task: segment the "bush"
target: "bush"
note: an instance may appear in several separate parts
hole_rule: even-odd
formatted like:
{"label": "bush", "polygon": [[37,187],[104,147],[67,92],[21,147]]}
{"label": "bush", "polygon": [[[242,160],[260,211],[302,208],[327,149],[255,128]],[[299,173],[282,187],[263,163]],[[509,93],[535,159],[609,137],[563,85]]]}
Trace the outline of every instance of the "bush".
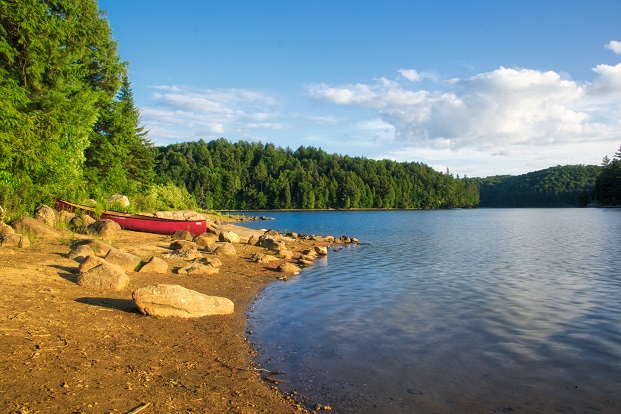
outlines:
{"label": "bush", "polygon": [[171,181],[165,185],[159,184],[153,184],[145,195],[137,196],[133,199],[133,206],[136,211],[147,212],[153,212],[163,210],[181,210],[196,209],[196,204],[191,194],[184,188],[176,186]]}

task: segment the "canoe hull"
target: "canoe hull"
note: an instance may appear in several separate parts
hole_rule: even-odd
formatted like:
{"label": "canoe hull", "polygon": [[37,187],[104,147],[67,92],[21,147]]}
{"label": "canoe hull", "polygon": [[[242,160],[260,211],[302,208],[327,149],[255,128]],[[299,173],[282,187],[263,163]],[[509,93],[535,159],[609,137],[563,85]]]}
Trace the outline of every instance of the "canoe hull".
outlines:
{"label": "canoe hull", "polygon": [[[206,232],[207,222],[204,220],[192,220],[188,221],[182,220],[176,220],[130,214],[108,211],[104,211],[101,215],[101,219],[109,219],[118,223],[122,229],[136,231],[169,235],[179,231],[188,231],[195,235]],[[60,200],[56,202],[56,209],[72,212],[82,212],[93,217],[96,212],[92,208]]]}

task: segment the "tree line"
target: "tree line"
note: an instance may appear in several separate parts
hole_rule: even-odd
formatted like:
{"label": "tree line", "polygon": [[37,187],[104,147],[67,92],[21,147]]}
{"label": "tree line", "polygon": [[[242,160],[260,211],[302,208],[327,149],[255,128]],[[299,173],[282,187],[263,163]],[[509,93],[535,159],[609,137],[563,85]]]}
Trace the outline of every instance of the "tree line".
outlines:
{"label": "tree line", "polygon": [[592,201],[597,178],[601,172],[601,167],[592,165],[569,165],[565,166],[557,166],[546,169],[515,176],[509,175],[501,175],[475,179],[480,191],[480,207],[569,207],[586,206]]}
{"label": "tree line", "polygon": [[621,146],[610,160],[608,156],[603,157],[601,174],[597,178],[594,197],[597,202],[603,205],[621,206]]}
{"label": "tree line", "polygon": [[467,178],[460,179],[448,173],[441,173],[422,163],[379,160],[330,154],[320,149],[302,146],[295,150],[279,148],[272,144],[252,143],[241,141],[232,143],[223,138],[217,140],[180,143],[157,148],[156,181],[162,184],[169,181],[178,186],[184,186],[194,197],[200,207],[210,209],[292,209],[407,208],[428,209],[477,206],[479,201],[477,183]]}

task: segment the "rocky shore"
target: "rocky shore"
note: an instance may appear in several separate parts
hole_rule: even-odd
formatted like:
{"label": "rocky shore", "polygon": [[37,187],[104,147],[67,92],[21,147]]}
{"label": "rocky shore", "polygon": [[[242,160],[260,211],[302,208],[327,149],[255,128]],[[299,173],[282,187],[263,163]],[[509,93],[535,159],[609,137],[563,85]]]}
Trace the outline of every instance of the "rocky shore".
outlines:
{"label": "rocky shore", "polygon": [[281,394],[271,381],[270,374],[253,364],[253,350],[246,337],[246,309],[263,287],[270,283],[282,283],[313,264],[315,257],[329,255],[333,244],[358,242],[347,237],[286,235],[249,229],[211,219],[206,233],[197,236],[181,233],[170,236],[125,231],[108,222],[80,223],[71,232],[69,224],[74,217],[48,212],[36,218],[24,218],[0,227],[0,270],[3,286],[0,296],[0,350],[3,355],[0,373],[0,388],[3,392],[0,411],[9,413],[62,412],[89,413],[184,413],[188,412],[287,413],[329,409],[328,402],[303,401]]}

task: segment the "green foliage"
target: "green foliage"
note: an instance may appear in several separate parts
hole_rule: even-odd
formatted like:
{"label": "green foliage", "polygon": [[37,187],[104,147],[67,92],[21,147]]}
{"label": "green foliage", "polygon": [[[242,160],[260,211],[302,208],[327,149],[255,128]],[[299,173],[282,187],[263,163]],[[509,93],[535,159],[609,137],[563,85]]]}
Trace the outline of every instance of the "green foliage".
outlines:
{"label": "green foliage", "polygon": [[569,165],[567,166],[558,166],[517,176],[505,175],[473,179],[480,186],[480,207],[556,207],[585,206],[591,201],[595,186],[595,182],[601,171],[599,166]]}
{"label": "green foliage", "polygon": [[611,160],[605,155],[602,165],[602,171],[600,176],[598,177],[595,188],[595,197],[597,202],[607,206],[621,206],[621,146]]}
{"label": "green foliage", "polygon": [[80,198],[88,193],[95,194],[125,191],[130,194],[148,186],[152,180],[154,155],[152,146],[138,126],[139,120],[126,76],[126,64],[120,61],[108,22],[99,11],[95,0],[5,0],[0,2],[0,172],[0,200],[13,211],[27,212],[34,205],[55,198]]}
{"label": "green foliage", "polygon": [[164,184],[154,184],[143,194],[133,198],[134,209],[138,212],[153,212],[163,210],[180,210],[195,209],[196,205],[192,196],[185,188],[177,186],[171,182]]}
{"label": "green foliage", "polygon": [[156,182],[163,184],[169,181],[179,186],[184,186],[195,198],[201,208],[217,209],[364,208],[430,208],[475,207],[478,203],[478,189],[476,183],[468,179],[458,179],[449,174],[440,173],[421,163],[399,163],[387,160],[377,161],[364,158],[328,154],[320,149],[300,147],[294,152],[289,149],[276,148],[273,144],[250,143],[242,141],[232,143],[224,139],[209,142],[201,141],[176,144],[157,148]]}

